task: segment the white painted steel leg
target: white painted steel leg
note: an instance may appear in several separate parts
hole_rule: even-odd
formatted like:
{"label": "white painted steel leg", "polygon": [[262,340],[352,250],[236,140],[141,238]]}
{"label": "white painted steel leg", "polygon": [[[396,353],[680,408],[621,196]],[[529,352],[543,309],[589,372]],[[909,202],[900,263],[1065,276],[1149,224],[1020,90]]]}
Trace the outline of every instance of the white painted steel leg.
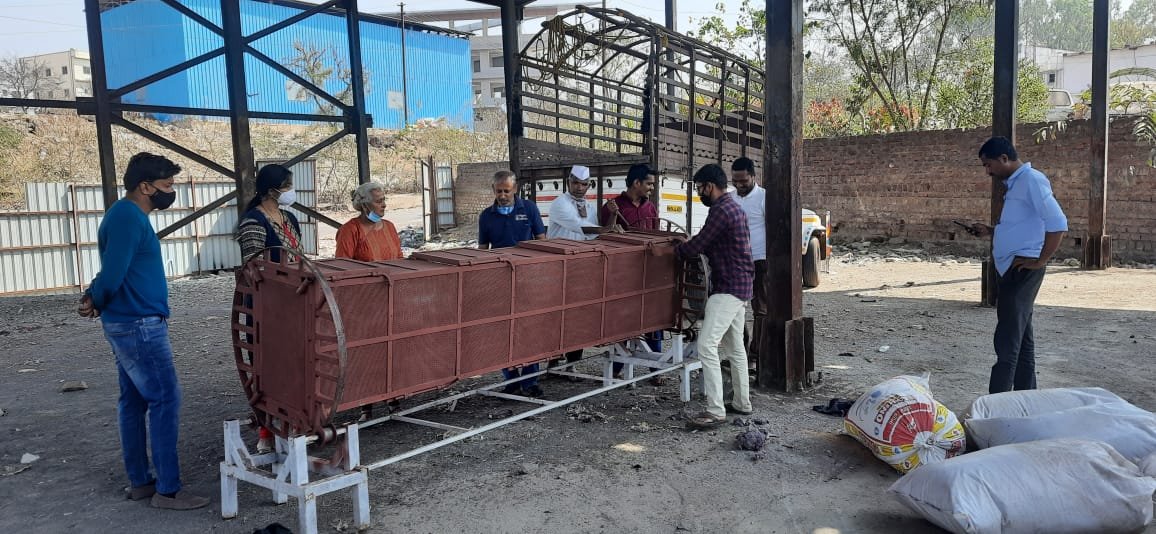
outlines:
{"label": "white painted steel leg", "polygon": [[[690,366],[684,366],[680,372],[681,377],[680,384],[680,399],[684,402],[689,402],[691,399],[691,370]],[[684,360],[684,346],[683,337],[680,333],[673,337],[672,342],[671,349],[673,353],[673,362],[677,364],[682,364]]]}
{"label": "white painted steel leg", "polygon": [[318,534],[317,521],[316,496],[305,487],[309,485],[309,459],[307,453],[307,439],[301,435],[288,440],[288,456],[285,463],[290,474],[291,482],[294,486],[306,489],[296,499],[298,503],[298,529],[303,534]]}
{"label": "white painted steel leg", "polygon": [[240,440],[240,433],[239,422],[235,420],[224,421],[223,430],[223,443],[225,451],[224,459],[220,465],[221,475],[220,483],[221,499],[221,515],[223,519],[232,519],[238,515],[238,480],[227,467],[236,465],[232,451],[236,440]]}
{"label": "white painted steel leg", "polygon": [[361,467],[358,426],[354,424],[347,427],[346,439],[347,453],[346,465],[344,467],[347,472],[357,470],[365,473],[366,477],[352,488],[353,520],[356,529],[361,530],[370,527],[370,504],[368,490],[368,471]]}
{"label": "white painted steel leg", "polygon": [[[275,451],[278,457],[286,460],[276,461],[272,464],[272,471],[277,481],[284,481],[288,480],[291,470],[287,464],[288,460],[285,455],[289,452],[289,441],[279,436],[275,436]],[[275,504],[287,504],[289,495],[273,490],[272,494],[273,500]]]}

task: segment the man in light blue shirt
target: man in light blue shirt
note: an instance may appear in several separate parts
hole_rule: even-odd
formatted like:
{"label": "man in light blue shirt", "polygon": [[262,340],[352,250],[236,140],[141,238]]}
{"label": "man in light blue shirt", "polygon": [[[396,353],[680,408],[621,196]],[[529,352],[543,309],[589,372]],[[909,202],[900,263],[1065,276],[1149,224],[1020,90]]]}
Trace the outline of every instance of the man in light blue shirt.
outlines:
{"label": "man in light blue shirt", "polygon": [[994,346],[997,356],[989,384],[989,393],[1037,388],[1036,380],[1032,318],[1034,302],[1043,280],[1047,263],[1057,250],[1068,227],[1067,219],[1053,194],[1050,182],[1045,175],[1025,162],[1020,162],[1014,146],[1005,137],[992,137],[979,149],[979,157],[988,175],[1003,181],[1006,189],[1001,217],[995,228],[982,224],[971,225],[972,233],[981,236],[993,235],[993,257],[998,274],[997,326],[994,335]]}

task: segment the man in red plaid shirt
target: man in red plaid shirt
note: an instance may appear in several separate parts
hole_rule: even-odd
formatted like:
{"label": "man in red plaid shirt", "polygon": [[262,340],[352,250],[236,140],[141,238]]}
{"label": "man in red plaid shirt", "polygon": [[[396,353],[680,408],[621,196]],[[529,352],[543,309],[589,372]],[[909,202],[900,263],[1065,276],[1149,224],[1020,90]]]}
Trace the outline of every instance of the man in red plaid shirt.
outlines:
{"label": "man in red plaid shirt", "polygon": [[[747,220],[744,210],[727,191],[727,175],[718,164],[710,164],[701,168],[693,178],[700,201],[710,209],[704,227],[691,239],[676,248],[679,258],[687,259],[706,254],[710,270],[710,290],[697,343],[698,354],[703,367],[704,391],[707,402],[706,411],[688,421],[688,427],[696,430],[716,427],[726,422],[726,413],[750,415],[753,410],[749,396],[749,375],[743,339],[745,327],[745,302],[752,300],[754,269]],[[729,360],[734,394],[732,403],[724,406],[720,356]]]}

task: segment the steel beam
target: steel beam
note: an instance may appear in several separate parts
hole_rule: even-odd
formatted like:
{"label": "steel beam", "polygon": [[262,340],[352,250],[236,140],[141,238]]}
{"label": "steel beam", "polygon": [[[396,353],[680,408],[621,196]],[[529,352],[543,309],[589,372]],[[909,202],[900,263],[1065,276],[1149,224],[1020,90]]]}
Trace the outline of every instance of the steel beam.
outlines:
{"label": "steel beam", "polygon": [[1110,12],[1110,0],[1095,0],[1093,7],[1093,47],[1091,91],[1092,95],[1091,122],[1088,226],[1084,249],[1083,269],[1102,270],[1111,266],[1111,239],[1106,230],[1107,222],[1106,218],[1108,133],[1109,129],[1108,104],[1109,88],[1108,84]]}
{"label": "steel beam", "polygon": [[501,0],[501,17],[504,75],[506,95],[507,130],[510,168],[521,180],[520,141],[523,135],[520,82],[521,78],[521,70],[519,43],[519,29],[522,10],[518,0]]}
{"label": "steel beam", "polygon": [[799,244],[802,222],[799,190],[802,153],[803,97],[803,43],[802,32],[804,20],[803,0],[766,0],[766,80],[764,86],[765,143],[763,152],[764,184],[766,191],[767,272],[764,286],[754,288],[767,296],[768,308],[757,344],[759,387],[796,392],[810,383],[807,361],[808,331],[802,312],[801,254]]}
{"label": "steel beam", "polygon": [[89,45],[95,124],[104,202],[106,210],[118,200],[118,182],[115,165],[115,156],[112,135],[112,118],[110,106],[111,98],[108,90],[99,0],[85,0],[85,10]]}
{"label": "steel beam", "polygon": [[[371,178],[370,163],[368,148],[368,139],[367,124],[365,112],[365,96],[363,64],[359,24],[360,20],[357,0],[346,0],[346,17],[348,44],[351,75],[351,87],[353,102],[352,108],[346,108],[347,126],[346,130],[355,135],[358,175],[360,185],[369,182]],[[405,30],[403,25],[401,30],[403,38]],[[403,62],[405,53],[403,48]]]}
{"label": "steel beam", "polygon": [[246,205],[255,193],[255,174],[256,168],[250,133],[247,86],[244,59],[244,37],[242,33],[241,18],[239,3],[234,0],[221,0],[222,25],[224,32],[224,43],[226,70],[226,77],[231,113],[230,121],[232,137],[234,178],[238,195],[237,207],[239,215],[244,213]]}
{"label": "steel beam", "polygon": [[[1016,111],[1018,68],[1018,22],[1019,0],[996,0],[995,5],[994,76],[992,122],[992,135],[1006,137],[1014,144],[1016,140]],[[981,306],[995,306],[998,297],[997,288],[998,273],[995,267],[989,247],[989,254],[982,267],[981,276]],[[992,178],[991,183],[991,199],[989,221],[993,228],[998,222],[1002,211],[1004,189],[1000,180]]]}

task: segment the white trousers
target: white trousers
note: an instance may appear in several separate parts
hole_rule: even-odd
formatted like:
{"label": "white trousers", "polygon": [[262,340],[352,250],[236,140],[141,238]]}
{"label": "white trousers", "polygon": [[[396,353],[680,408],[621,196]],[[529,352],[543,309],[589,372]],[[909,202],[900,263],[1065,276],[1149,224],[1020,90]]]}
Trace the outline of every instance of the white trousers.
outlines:
{"label": "white trousers", "polygon": [[723,384],[720,358],[729,359],[733,392],[733,404],[738,410],[748,411],[752,409],[749,394],[749,375],[746,351],[744,347],[745,313],[745,303],[731,294],[713,294],[707,299],[703,320],[697,343],[697,349],[702,366],[704,383],[703,388],[707,403],[707,412],[717,417],[725,417],[726,413],[723,398]]}

